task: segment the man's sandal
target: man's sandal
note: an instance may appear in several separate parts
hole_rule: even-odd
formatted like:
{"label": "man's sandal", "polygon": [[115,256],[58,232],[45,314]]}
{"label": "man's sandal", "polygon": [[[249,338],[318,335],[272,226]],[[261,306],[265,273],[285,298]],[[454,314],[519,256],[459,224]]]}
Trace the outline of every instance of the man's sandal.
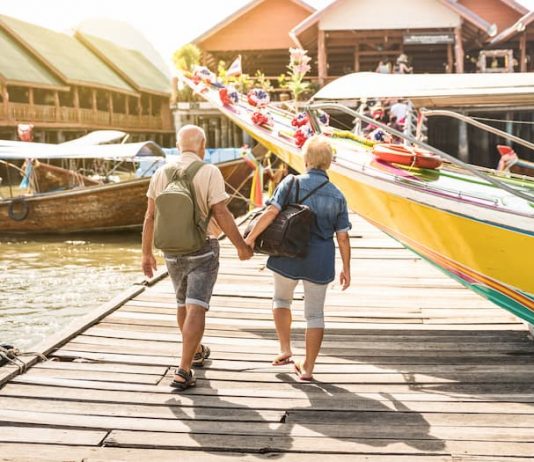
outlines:
{"label": "man's sandal", "polygon": [[200,346],[201,350],[199,352],[195,353],[193,358],[192,365],[194,367],[203,367],[204,365],[205,360],[209,357],[211,352],[209,347],[202,344]]}
{"label": "man's sandal", "polygon": [[196,385],[196,379],[192,371],[187,372],[187,371],[179,367],[175,372],[175,376],[176,375],[184,379],[184,381],[173,380],[170,385],[171,387],[179,389],[180,391],[184,391]]}

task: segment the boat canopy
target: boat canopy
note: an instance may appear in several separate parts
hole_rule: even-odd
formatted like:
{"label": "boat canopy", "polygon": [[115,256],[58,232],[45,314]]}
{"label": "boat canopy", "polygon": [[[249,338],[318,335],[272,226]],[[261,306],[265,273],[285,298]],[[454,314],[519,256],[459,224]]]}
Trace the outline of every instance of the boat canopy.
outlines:
{"label": "boat canopy", "polygon": [[6,140],[0,140],[0,147],[7,146],[20,146],[37,145],[41,147],[44,146],[51,146],[55,147],[69,145],[67,146],[80,145],[98,145],[118,142],[123,140],[129,135],[125,132],[116,130],[96,130],[83,136],[60,144],[40,143]]}
{"label": "boat canopy", "polygon": [[74,145],[98,145],[119,142],[125,139],[128,135],[127,133],[122,131],[116,130],[96,130],[85,135],[79,138],[68,141],[60,144],[73,146]]}
{"label": "boat canopy", "polygon": [[144,141],[146,142],[118,144],[95,145],[59,144],[55,145],[35,143],[19,143],[14,146],[3,146],[0,142],[0,159],[8,160],[37,159],[73,159],[96,158],[119,160],[138,160],[139,158],[158,157],[166,157],[161,147],[152,141]]}
{"label": "boat canopy", "polygon": [[331,101],[388,98],[408,98],[417,106],[431,107],[474,106],[509,106],[522,107],[534,105],[534,73],[464,74],[383,74],[371,72],[362,72],[345,75],[326,85],[313,96],[312,101]]}

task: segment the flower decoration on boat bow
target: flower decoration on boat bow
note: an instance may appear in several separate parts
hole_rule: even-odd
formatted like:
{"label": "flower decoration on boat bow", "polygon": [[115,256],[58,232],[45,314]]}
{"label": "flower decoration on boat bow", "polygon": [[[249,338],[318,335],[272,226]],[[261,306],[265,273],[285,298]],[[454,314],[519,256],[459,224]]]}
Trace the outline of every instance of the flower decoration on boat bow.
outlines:
{"label": "flower decoration on boat bow", "polygon": [[308,124],[305,124],[297,129],[294,134],[295,144],[300,148],[303,146],[307,139],[314,135],[314,131],[312,127]]}
{"label": "flower decoration on boat bow", "polygon": [[247,97],[248,103],[252,106],[260,108],[265,106],[270,103],[270,98],[268,93],[264,90],[259,88],[254,88],[248,92]]}
{"label": "flower decoration on boat bow", "polygon": [[262,110],[257,110],[259,111],[256,111],[252,114],[251,119],[254,124],[258,126],[262,126],[268,128],[272,127],[274,124],[273,119],[270,113],[266,111]]}
{"label": "flower decoration on boat bow", "polygon": [[291,124],[291,125],[298,128],[305,125],[309,123],[309,119],[308,116],[305,112],[300,112],[292,119]]}
{"label": "flower decoration on boat bow", "polygon": [[239,100],[239,95],[236,89],[232,86],[226,86],[228,87],[221,88],[219,91],[219,96],[221,101],[223,105],[227,106],[235,104],[237,104]]}
{"label": "flower decoration on boat bow", "polygon": [[193,77],[192,79],[195,84],[200,84],[198,83],[202,82],[213,84],[216,83],[217,79],[215,74],[208,69],[207,67],[203,66],[195,66],[193,73]]}
{"label": "flower decoration on boat bow", "polygon": [[321,110],[320,109],[317,113],[317,119],[321,125],[326,126],[330,125],[329,124],[329,115],[325,112]]}

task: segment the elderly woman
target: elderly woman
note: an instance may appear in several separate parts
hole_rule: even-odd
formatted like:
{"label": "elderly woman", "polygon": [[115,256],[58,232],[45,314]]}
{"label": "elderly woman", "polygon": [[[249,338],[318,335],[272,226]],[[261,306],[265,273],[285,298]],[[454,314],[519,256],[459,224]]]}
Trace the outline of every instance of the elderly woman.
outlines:
{"label": "elderly woman", "polygon": [[[316,221],[312,228],[308,254],[305,258],[269,257],[267,267],[273,271],[274,281],[273,315],[280,345],[280,353],[271,364],[278,365],[292,363],[291,334],[292,315],[290,310],[294,291],[299,281],[303,281],[304,291],[304,312],[307,325],[305,337],[305,358],[294,362],[294,369],[301,380],[310,381],[321,345],[324,331],[324,305],[328,284],[335,279],[335,247],[333,239],[334,233],[339,246],[343,267],[340,276],[340,283],[344,291],[350,284],[350,245],[348,232],[351,227],[348,217],[347,205],[344,196],[329,180],[326,171],[331,166],[333,151],[329,143],[323,136],[313,136],[303,145],[303,153],[307,172],[294,178],[299,182],[299,188],[291,188],[288,202],[297,202],[315,190],[312,194],[303,201],[316,215]],[[268,203],[268,207],[256,222],[246,239],[246,243],[253,247],[256,239],[274,220],[285,204],[284,201],[291,185],[291,178],[288,177],[281,183]],[[299,198],[295,197],[299,189]]]}

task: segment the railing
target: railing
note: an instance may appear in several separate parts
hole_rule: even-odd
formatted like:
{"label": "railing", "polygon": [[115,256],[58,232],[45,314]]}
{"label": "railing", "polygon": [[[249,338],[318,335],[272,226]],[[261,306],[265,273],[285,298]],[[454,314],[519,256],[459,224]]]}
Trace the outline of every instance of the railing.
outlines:
{"label": "railing", "polygon": [[91,109],[82,108],[60,107],[44,105],[32,105],[24,103],[19,103],[9,102],[6,114],[3,103],[0,103],[0,120],[7,120],[15,122],[33,122],[69,124],[77,124],[99,127],[133,129],[142,129],[173,130],[172,120],[161,115],[156,116],[142,115],[111,114],[105,111],[94,111]]}
{"label": "railing", "polygon": [[338,110],[363,121],[369,124],[373,124],[380,128],[386,132],[405,140],[438,156],[468,171],[472,174],[493,185],[513,195],[534,203],[534,196],[528,193],[519,191],[509,186],[501,181],[487,175],[483,172],[475,167],[460,160],[409,135],[403,133],[387,125],[355,111],[341,104],[335,103],[317,103],[306,106],[306,111],[309,116],[311,125],[316,133],[321,133],[321,128],[315,116],[315,111],[320,110]]}
{"label": "railing", "polygon": [[434,110],[422,109],[421,111],[423,115],[427,117],[434,116],[441,116],[454,118],[472,125],[485,131],[489,132],[533,150],[534,150],[534,143],[528,141],[488,125],[480,122],[470,117],[453,111],[443,110]]}

